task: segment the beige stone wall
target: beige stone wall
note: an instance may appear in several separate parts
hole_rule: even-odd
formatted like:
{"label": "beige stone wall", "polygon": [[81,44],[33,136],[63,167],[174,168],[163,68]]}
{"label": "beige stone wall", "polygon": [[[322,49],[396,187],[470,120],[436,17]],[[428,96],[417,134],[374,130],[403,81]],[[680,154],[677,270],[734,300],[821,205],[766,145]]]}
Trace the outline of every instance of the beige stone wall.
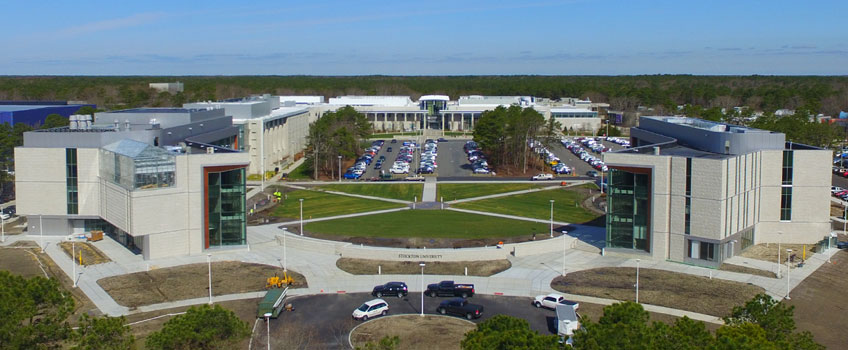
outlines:
{"label": "beige stone wall", "polygon": [[100,211],[100,201],[99,190],[100,186],[99,175],[99,149],[81,148],[77,149],[78,197],[78,211],[80,215],[99,215]]}
{"label": "beige stone wall", "polygon": [[29,215],[67,215],[67,209],[66,157],[64,148],[37,148],[15,147],[15,177],[17,214],[22,216]]}

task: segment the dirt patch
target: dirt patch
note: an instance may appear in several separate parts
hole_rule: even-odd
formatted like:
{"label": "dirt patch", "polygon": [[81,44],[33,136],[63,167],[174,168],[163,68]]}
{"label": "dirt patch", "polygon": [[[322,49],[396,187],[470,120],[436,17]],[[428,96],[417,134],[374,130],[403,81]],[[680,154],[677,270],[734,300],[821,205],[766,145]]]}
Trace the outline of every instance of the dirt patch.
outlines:
{"label": "dirt patch", "polygon": [[[424,273],[430,275],[464,275],[467,266],[469,276],[483,276],[487,277],[509,269],[512,265],[507,259],[501,260],[479,261],[441,262],[427,262]],[[377,275],[379,266],[383,274],[418,274],[421,270],[419,262],[375,260],[347,258],[340,258],[336,264],[342,270],[355,275]]]}
{"label": "dirt patch", "polygon": [[86,266],[106,263],[112,261],[104,253],[90,243],[84,242],[77,242],[72,244],[72,242],[62,242],[58,244],[68,257],[70,257],[73,261],[79,265]]}
{"label": "dirt patch", "polygon": [[816,244],[790,244],[762,243],[746,248],[740,255],[744,257],[777,263],[778,259],[778,249],[780,252],[780,260],[784,265],[787,260],[787,249],[792,249],[792,255],[794,256],[791,265],[794,266],[802,262],[803,254],[803,250],[806,249],[806,256],[808,258],[814,254],[817,246]]}
{"label": "dirt patch", "polygon": [[[137,349],[143,349],[145,341],[150,334],[161,329],[165,322],[175,317],[166,315],[184,312],[190,307],[188,306],[143,313],[139,313],[128,315],[126,319],[132,330],[132,334],[135,336]],[[258,303],[261,299],[246,299],[242,300],[228,301],[216,303],[216,304],[232,311],[243,321],[247,322],[253,328],[253,323],[256,318],[257,307]],[[240,349],[246,349],[248,346],[248,339],[235,348]],[[155,319],[151,319],[158,316],[164,316]]]}
{"label": "dirt patch", "polygon": [[[96,307],[79,288],[73,288],[73,282],[53,261],[47,254],[41,253],[35,242],[28,241],[19,241],[12,245],[20,248],[0,248],[0,269],[9,271],[13,274],[20,275],[28,278],[38,276],[46,277],[57,279],[64,288],[70,292],[75,302],[75,308],[74,312],[69,318],[74,325],[80,315],[84,313],[91,315],[100,315],[100,311]],[[78,273],[84,270],[78,269]],[[34,247],[32,248],[21,248],[23,247]]]}
{"label": "dirt patch", "polygon": [[738,265],[724,263],[720,265],[719,270],[742,273],[772,278],[777,278],[776,274],[772,271],[767,271],[759,269],[742,266]]}
{"label": "dirt patch", "polygon": [[798,330],[810,331],[814,336],[816,341],[831,349],[843,349],[848,342],[848,333],[840,330],[848,329],[848,317],[844,316],[848,308],[848,296],[845,292],[848,288],[848,252],[840,251],[831,258],[831,263],[826,263],[808,277],[797,287],[791,291],[791,300],[785,302],[795,307],[794,316]]}
{"label": "dirt patch", "polygon": [[[206,263],[200,263],[173,267],[156,269],[149,271],[105,278],[97,281],[100,286],[115,299],[118,304],[133,308],[140,306],[180,300],[204,297],[208,296],[208,267]],[[277,266],[229,261],[212,263],[212,285],[213,295],[221,295],[259,291],[265,290],[266,279],[276,274],[282,276],[284,271]],[[307,287],[306,279],[298,273],[288,269],[288,274],[294,278],[293,288]]]}
{"label": "dirt patch", "polygon": [[477,328],[474,324],[468,321],[452,317],[429,315],[423,317],[416,315],[400,315],[380,318],[364,323],[351,332],[351,342],[354,347],[360,347],[369,342],[376,343],[385,336],[398,336],[401,341],[397,349],[428,350],[460,349],[460,343],[466,333]]}
{"label": "dirt patch", "polygon": [[[639,280],[639,302],[668,307],[721,317],[729,314],[733,307],[744,304],[756,294],[764,292],[762,288],[752,285],[736,282],[653,269],[641,268]],[[620,300],[635,300],[635,268],[623,267],[609,267],[580,271],[557,277],[551,282],[551,287],[560,292]]]}

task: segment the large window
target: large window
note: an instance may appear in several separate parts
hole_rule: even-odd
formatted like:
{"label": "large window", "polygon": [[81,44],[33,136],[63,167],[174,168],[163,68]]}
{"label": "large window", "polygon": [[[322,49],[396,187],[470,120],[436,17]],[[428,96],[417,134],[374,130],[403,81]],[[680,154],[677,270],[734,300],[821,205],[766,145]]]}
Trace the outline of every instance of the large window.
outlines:
{"label": "large window", "polygon": [[791,219],[792,190],[793,180],[793,160],[794,152],[790,150],[783,150],[782,169],[782,182],[780,204],[781,202],[780,211],[780,221],[790,221]]}
{"label": "large window", "polygon": [[782,185],[792,185],[793,181],[793,151],[789,150],[783,151],[782,170]]}
{"label": "large window", "polygon": [[78,214],[78,179],[77,156],[77,149],[73,148],[68,148],[66,151],[66,182],[67,204],[67,214]]}
{"label": "large window", "polygon": [[716,244],[693,240],[688,240],[687,257],[693,259],[697,259],[709,261],[715,261],[715,248]]}
{"label": "large window", "polygon": [[686,158],[686,173],[685,194],[686,198],[685,199],[685,234],[690,234],[691,230],[691,190],[692,158]]}
{"label": "large window", "polygon": [[216,171],[206,171],[207,181],[207,191],[208,247],[232,245],[246,245],[246,222],[245,213],[246,209],[245,198],[245,168],[220,171]]}
{"label": "large window", "polygon": [[162,148],[152,146],[145,143],[129,140],[123,140],[104,147],[101,151],[100,174],[101,178],[106,179],[131,191],[167,187],[172,187],[175,183],[176,159],[174,154]]}
{"label": "large window", "polygon": [[646,168],[645,173],[638,173],[617,169],[610,169],[609,182],[607,228],[606,246],[614,248],[624,248],[650,251],[649,243],[650,239],[650,174]]}

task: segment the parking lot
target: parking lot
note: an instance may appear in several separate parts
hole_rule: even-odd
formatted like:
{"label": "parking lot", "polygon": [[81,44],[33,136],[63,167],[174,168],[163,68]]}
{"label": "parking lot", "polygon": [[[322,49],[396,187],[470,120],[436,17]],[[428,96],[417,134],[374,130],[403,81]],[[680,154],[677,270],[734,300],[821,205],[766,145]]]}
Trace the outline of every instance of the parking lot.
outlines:
{"label": "parking lot", "polygon": [[[548,148],[552,152],[564,162],[569,167],[573,169],[573,173],[577,176],[586,176],[589,171],[595,170],[592,166],[587,163],[574,154],[559,142]],[[606,141],[601,141],[603,145],[614,150],[618,150],[623,149],[623,147],[614,143]],[[597,153],[587,149],[590,154],[602,159],[602,153]]]}
{"label": "parking lot", "polygon": [[[352,319],[351,313],[364,302],[374,299],[369,293],[353,293],[351,294],[326,294],[295,297],[286,300],[295,306],[295,311],[281,313],[279,319],[271,321],[271,334],[281,334],[284,327],[294,324],[304,325],[315,330],[317,334],[316,345],[332,349],[348,349],[348,334],[352,328],[361,323]],[[543,334],[555,334],[555,312],[544,308],[538,309],[531,305],[531,298],[502,296],[476,295],[468,299],[471,303],[482,305],[484,309],[482,317],[473,321],[478,323],[498,314],[504,314],[525,319],[530,323],[531,328]],[[420,314],[421,293],[410,293],[406,298],[382,297],[389,305],[389,314]],[[424,297],[424,314],[436,314],[436,307],[443,301],[450,298],[436,298]],[[432,283],[438,281],[426,281]]]}

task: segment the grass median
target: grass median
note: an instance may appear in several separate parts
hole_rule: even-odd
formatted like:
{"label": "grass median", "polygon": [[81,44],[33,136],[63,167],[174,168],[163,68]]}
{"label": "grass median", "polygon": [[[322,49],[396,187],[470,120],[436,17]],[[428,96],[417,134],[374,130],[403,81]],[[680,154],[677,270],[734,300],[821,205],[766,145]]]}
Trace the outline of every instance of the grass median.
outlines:
{"label": "grass median", "polygon": [[511,215],[548,220],[551,214],[551,205],[550,200],[554,199],[553,210],[553,217],[555,221],[574,223],[588,223],[602,216],[587,209],[582,206],[583,201],[591,195],[588,188],[557,188],[559,189],[547,190],[515,195],[454,204],[453,207],[465,209]]}
{"label": "grass median", "polygon": [[282,203],[273,208],[271,215],[283,218],[296,219],[300,219],[300,206],[299,199],[303,197],[303,218],[305,219],[325,217],[405,207],[403,204],[338,195],[306,190],[296,190],[291,192],[286,192],[287,198]]}
{"label": "grass median", "polygon": [[334,184],[319,186],[317,188],[330,191],[334,191],[360,195],[402,200],[413,201],[416,196],[421,199],[423,191],[423,184],[412,184],[404,183],[400,184],[394,183],[378,183],[376,184]]}
{"label": "grass median", "polygon": [[[661,270],[641,268],[639,272],[639,302],[684,310],[721,317],[729,314],[733,307],[743,305],[757,294],[765,291],[760,287],[743,283]],[[551,287],[559,292],[626,301],[635,299],[635,281],[636,269],[627,267],[605,267],[568,273],[565,277],[556,277],[551,283]]]}
{"label": "grass median", "polygon": [[483,196],[502,193],[547,187],[545,185],[528,183],[496,183],[492,184],[482,183],[447,183],[437,185],[437,199],[444,197],[445,201],[478,197]]}
{"label": "grass median", "polygon": [[[337,267],[349,273],[356,275],[377,275],[379,270],[383,274],[417,274],[421,272],[419,262],[417,261],[398,261],[378,260],[347,258],[340,258],[336,263]],[[428,262],[423,274],[432,275],[464,275],[466,267],[469,276],[480,276],[487,277],[509,269],[512,265],[507,259],[500,260],[478,261],[436,262]]]}
{"label": "grass median", "polygon": [[547,233],[549,229],[548,224],[502,218],[444,210],[406,210],[402,211],[308,223],[304,229],[308,232],[334,236],[362,237],[399,238],[459,238],[468,239],[491,238],[505,238],[513,236],[527,236],[537,233]]}

